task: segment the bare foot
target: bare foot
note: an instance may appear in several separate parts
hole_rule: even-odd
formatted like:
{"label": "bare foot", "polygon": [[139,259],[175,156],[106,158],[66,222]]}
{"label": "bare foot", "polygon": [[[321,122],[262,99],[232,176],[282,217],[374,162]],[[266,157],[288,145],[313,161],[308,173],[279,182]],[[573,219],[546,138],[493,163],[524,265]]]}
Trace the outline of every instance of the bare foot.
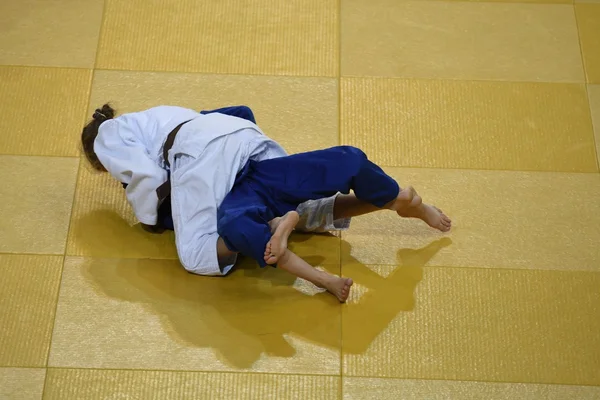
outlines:
{"label": "bare foot", "polygon": [[349,296],[351,288],[353,284],[353,280],[350,278],[343,278],[335,276],[330,276],[323,284],[324,288],[337,297],[341,303],[345,303]]}
{"label": "bare foot", "polygon": [[398,211],[398,214],[403,217],[418,218],[425,222],[431,227],[439,230],[443,232],[447,232],[451,229],[452,223],[451,219],[447,216],[438,208],[434,206],[423,203],[416,207],[409,207]]}
{"label": "bare foot", "polygon": [[272,220],[270,223],[271,229],[275,228],[270,241],[268,243],[265,250],[264,259],[266,263],[271,265],[277,263],[279,259],[285,252],[287,248],[288,240],[289,236],[299,221],[299,214],[295,211],[290,211],[281,218]]}
{"label": "bare foot", "polygon": [[270,222],[269,220],[269,225],[271,233],[272,234],[274,234],[276,230],[283,218],[284,217],[275,217],[277,218],[273,218]]}

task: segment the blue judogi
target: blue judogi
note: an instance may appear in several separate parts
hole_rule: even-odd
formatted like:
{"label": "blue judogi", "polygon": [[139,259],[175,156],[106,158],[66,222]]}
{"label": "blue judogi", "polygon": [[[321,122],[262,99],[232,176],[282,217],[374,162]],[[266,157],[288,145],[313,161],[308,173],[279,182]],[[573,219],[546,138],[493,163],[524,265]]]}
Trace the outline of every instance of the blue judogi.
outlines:
{"label": "blue judogi", "polygon": [[271,238],[269,221],[297,208],[303,202],[334,196],[337,192],[346,194],[353,190],[357,198],[380,208],[396,199],[400,190],[398,184],[379,167],[370,161],[362,150],[348,146],[337,146],[329,149],[297,154],[258,162],[250,161],[237,176],[234,186],[218,209],[217,222],[219,235],[225,242],[229,250],[254,258],[261,267],[265,267],[264,252],[267,244]]}

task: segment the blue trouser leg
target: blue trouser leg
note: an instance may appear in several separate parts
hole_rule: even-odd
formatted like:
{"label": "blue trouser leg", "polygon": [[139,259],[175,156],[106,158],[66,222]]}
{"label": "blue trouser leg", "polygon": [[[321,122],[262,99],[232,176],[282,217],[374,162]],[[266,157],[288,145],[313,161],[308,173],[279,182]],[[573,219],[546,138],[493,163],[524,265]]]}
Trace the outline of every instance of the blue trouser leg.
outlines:
{"label": "blue trouser leg", "polygon": [[267,244],[271,237],[269,222],[273,217],[272,213],[266,206],[259,195],[249,184],[247,180],[242,179],[236,183],[219,207],[217,215],[219,236],[223,239],[227,247],[232,251],[238,252],[257,261],[261,267],[266,266],[263,256]]}
{"label": "blue trouser leg", "polygon": [[271,236],[268,222],[273,218],[294,210],[303,202],[332,196],[339,192],[348,194],[352,189],[357,197],[378,207],[382,207],[396,199],[400,190],[399,185],[379,167],[370,161],[362,151],[345,145],[333,148],[257,162],[251,161],[244,176],[237,180],[232,190],[226,197],[219,209],[218,222],[219,235],[224,239],[229,249],[254,258],[262,266],[266,265],[263,258],[265,247]]}
{"label": "blue trouser leg", "polygon": [[339,146],[328,149],[304,153],[258,162],[253,165],[252,172],[249,177],[255,187],[261,187],[260,191],[269,194],[265,197],[275,209],[277,214],[283,215],[305,201],[323,198],[332,196],[339,192],[348,194],[352,189],[357,198],[381,208],[396,199],[400,190],[399,185],[378,166],[369,160],[362,150],[349,146]]}
{"label": "blue trouser leg", "polygon": [[[203,114],[219,113],[237,117],[256,123],[254,115],[251,109],[246,106],[232,106],[211,110],[204,110],[199,112]],[[174,230],[174,225],[172,215],[170,196],[160,205],[158,212],[158,224],[168,230]]]}

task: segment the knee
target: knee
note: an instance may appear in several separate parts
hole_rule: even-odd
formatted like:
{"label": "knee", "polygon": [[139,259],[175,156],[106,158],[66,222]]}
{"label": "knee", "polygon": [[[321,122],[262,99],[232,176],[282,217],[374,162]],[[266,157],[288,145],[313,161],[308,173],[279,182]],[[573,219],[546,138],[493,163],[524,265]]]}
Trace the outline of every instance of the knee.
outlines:
{"label": "knee", "polygon": [[341,146],[342,150],[347,157],[347,158],[351,163],[356,165],[360,165],[368,159],[367,155],[360,149],[356,147],[352,146]]}
{"label": "knee", "polygon": [[340,146],[341,149],[346,153],[353,156],[361,158],[367,158],[366,154],[360,149],[356,147],[352,146]]}
{"label": "knee", "polygon": [[198,266],[196,265],[192,255],[189,251],[185,252],[180,250],[178,252],[179,263],[183,266],[186,271],[192,273],[197,273],[195,272]]}

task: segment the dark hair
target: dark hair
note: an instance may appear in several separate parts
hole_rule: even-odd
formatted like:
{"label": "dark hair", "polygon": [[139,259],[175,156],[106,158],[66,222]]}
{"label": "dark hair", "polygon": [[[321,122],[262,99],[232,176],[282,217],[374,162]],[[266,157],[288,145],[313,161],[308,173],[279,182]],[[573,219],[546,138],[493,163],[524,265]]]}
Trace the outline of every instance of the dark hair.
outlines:
{"label": "dark hair", "polygon": [[83,129],[81,137],[84,154],[94,169],[101,171],[106,171],[106,170],[99,160],[94,151],[94,142],[97,136],[100,125],[104,122],[113,118],[115,114],[115,110],[108,104],[104,104],[101,108],[95,110],[92,121],[89,122]]}

